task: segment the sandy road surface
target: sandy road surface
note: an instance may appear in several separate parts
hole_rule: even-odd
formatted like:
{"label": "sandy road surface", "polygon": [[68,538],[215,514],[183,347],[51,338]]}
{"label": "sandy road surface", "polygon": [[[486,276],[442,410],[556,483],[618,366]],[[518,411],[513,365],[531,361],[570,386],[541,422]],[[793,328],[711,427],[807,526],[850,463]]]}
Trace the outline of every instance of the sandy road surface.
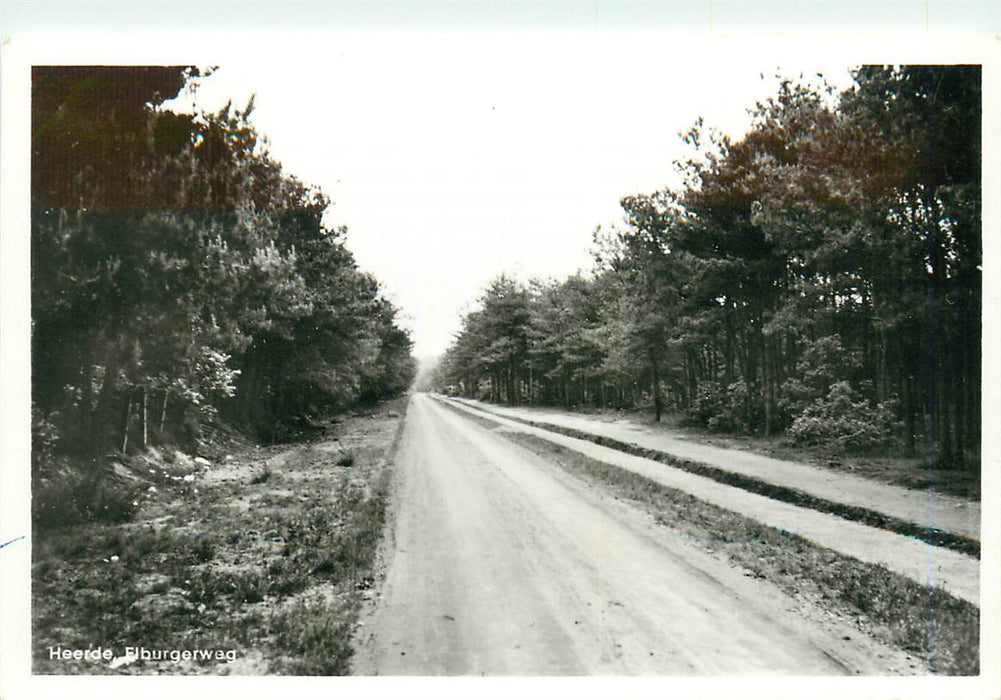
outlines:
{"label": "sandy road surface", "polygon": [[557,425],[619,440],[755,478],[765,482],[793,488],[833,502],[863,507],[915,524],[933,527],[979,540],[981,528],[981,507],[979,502],[947,494],[934,494],[926,490],[910,489],[801,463],[782,460],[735,449],[705,444],[669,434],[663,429],[646,426],[625,418],[612,420],[546,409],[498,406],[468,399],[451,399],[500,415]]}
{"label": "sandy road surface", "polygon": [[861,636],[858,630],[833,620],[825,623],[768,584],[744,576],[681,541],[674,540],[624,505],[589,489],[531,453],[419,394],[412,399],[398,458],[394,533],[389,546],[386,580],[355,665],[354,673],[423,675],[696,674],[877,674],[919,672],[908,657]]}

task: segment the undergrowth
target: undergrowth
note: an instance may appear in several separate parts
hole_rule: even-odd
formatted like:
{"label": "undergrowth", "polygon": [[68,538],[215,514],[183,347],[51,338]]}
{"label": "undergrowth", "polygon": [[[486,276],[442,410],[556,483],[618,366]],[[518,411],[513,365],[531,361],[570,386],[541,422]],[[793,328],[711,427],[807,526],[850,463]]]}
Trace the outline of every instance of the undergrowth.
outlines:
{"label": "undergrowth", "polygon": [[[364,591],[372,583],[375,552],[383,529],[391,468],[384,462],[401,422],[397,413],[392,420],[383,415],[344,422],[338,429],[339,440],[353,442],[351,470],[329,454],[306,445],[286,449],[261,466],[259,455],[233,458],[218,474],[203,476],[194,484],[162,485],[155,500],[143,504],[133,523],[93,522],[53,525],[36,531],[33,558],[33,648],[35,673],[213,673],[327,675],[350,671],[351,641]],[[213,660],[155,664],[139,662],[113,667],[108,664],[49,658],[49,645],[71,649],[110,648],[119,656],[127,645],[152,648],[236,650],[246,664],[233,666]]]}

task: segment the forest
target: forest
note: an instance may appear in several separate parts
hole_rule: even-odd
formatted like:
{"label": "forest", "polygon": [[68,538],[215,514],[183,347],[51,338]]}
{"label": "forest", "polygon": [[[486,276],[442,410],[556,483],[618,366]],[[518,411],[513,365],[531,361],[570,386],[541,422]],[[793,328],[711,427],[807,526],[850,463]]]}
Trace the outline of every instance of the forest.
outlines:
{"label": "forest", "polygon": [[784,79],[774,95],[753,107],[751,130],[738,140],[723,136],[698,121],[683,136],[691,156],[676,165],[684,176],[682,187],[622,197],[623,224],[594,233],[594,269],[560,280],[522,282],[505,275],[495,278],[464,321],[432,380],[439,390],[495,402],[650,409],[658,420],[668,411],[694,426],[731,433],[786,436],[799,444],[852,453],[922,456],[934,467],[979,469],[981,354],[981,67],[958,66],[862,66],[853,70],[854,85],[844,90]]}
{"label": "forest", "polygon": [[205,426],[220,421],[272,442],[313,416],[397,395],[409,388],[414,372],[410,336],[397,322],[397,309],[382,295],[377,279],[359,270],[345,243],[346,228],[323,225],[327,196],[284,171],[250,122],[253,100],[242,110],[229,105],[216,113],[177,114],[163,105],[212,73],[190,67],[36,67],[32,71],[31,256],[33,462],[38,467],[54,454],[93,456],[166,444],[192,449]]}

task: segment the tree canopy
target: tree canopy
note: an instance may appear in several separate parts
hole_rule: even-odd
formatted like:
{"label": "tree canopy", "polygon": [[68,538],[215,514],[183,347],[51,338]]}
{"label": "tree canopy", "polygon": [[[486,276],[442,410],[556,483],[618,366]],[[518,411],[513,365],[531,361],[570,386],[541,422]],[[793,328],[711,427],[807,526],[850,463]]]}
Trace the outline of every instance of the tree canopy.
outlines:
{"label": "tree canopy", "polygon": [[191,442],[206,418],[223,415],[269,439],[279,436],[283,424],[314,412],[395,395],[408,388],[414,369],[409,335],[398,326],[396,310],[381,294],[377,280],[359,270],[344,242],[345,229],[324,226],[325,195],[284,172],[250,122],[253,103],[240,110],[229,105],[216,113],[176,114],[162,105],[203,73],[191,67],[35,67],[32,77],[32,219],[31,223],[33,411],[37,436],[43,426],[69,449],[97,451],[165,440]]}
{"label": "tree canopy", "polygon": [[480,309],[469,315],[439,370],[438,385],[498,401],[607,406],[652,405],[658,420],[664,408],[679,411],[689,422],[715,429],[770,434],[784,431],[801,441],[857,450],[929,447],[929,457],[939,465],[979,464],[980,409],[981,213],[980,158],[981,72],[978,66],[864,66],[854,71],[855,85],[836,96],[830,89],[784,80],[775,95],[754,107],[752,129],[736,142],[707,130],[700,121],[683,137],[692,149],[683,187],[622,197],[625,226],[596,235],[595,271],[562,281],[523,285],[502,277],[485,292]]}

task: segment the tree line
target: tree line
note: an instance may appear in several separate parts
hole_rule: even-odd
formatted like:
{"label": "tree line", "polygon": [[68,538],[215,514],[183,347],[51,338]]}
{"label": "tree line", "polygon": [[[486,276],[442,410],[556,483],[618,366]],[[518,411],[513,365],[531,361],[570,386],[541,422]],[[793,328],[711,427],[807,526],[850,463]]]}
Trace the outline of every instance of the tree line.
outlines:
{"label": "tree line", "polygon": [[242,110],[228,105],[217,113],[182,114],[165,109],[164,103],[207,78],[208,72],[188,67],[39,67],[32,71],[31,260],[33,437],[36,457],[61,446],[64,451],[92,454],[162,443],[193,444],[207,419],[223,418],[268,440],[281,437],[283,427],[317,413],[397,395],[409,387],[414,371],[410,336],[399,326],[397,310],[382,296],[377,279],[359,270],[344,241],[346,230],[323,225],[327,196],[286,173],[250,122],[253,100]]}
{"label": "tree line", "polygon": [[499,402],[617,407],[649,405],[659,421],[663,411],[679,412],[689,423],[725,431],[768,435],[785,432],[800,441],[849,451],[925,453],[939,466],[979,465],[981,349],[981,69],[977,66],[864,66],[853,71],[854,84],[843,92],[784,79],[774,96],[755,105],[750,132],[734,141],[697,122],[684,137],[692,156],[680,164],[683,186],[623,197],[624,224],[595,234],[594,271],[559,281],[521,283],[504,275],[492,282],[441,361],[434,381],[437,388]]}

